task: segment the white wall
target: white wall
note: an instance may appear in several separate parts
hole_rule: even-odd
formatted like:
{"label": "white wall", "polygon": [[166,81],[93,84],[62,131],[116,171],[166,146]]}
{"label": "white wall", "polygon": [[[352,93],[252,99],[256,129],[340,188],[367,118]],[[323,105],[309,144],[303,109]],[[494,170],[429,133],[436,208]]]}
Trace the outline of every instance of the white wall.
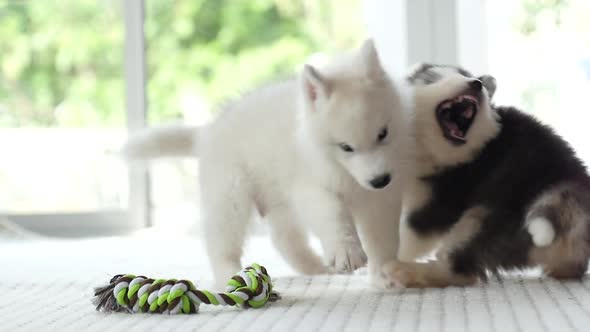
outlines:
{"label": "white wall", "polygon": [[369,35],[374,38],[385,66],[392,76],[398,77],[404,74],[410,65],[420,62],[428,62],[444,64],[460,65],[477,73],[487,72],[487,38],[485,16],[485,0],[364,0],[364,17]]}

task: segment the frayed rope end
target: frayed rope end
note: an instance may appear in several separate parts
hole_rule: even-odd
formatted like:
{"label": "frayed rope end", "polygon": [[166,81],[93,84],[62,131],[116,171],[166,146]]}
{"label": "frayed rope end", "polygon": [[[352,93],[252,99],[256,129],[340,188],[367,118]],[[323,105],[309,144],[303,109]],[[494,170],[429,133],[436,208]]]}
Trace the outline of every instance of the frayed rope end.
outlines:
{"label": "frayed rope end", "polygon": [[110,312],[122,312],[129,313],[130,310],[118,304],[117,300],[114,295],[113,290],[115,286],[119,280],[124,275],[116,275],[111,279],[109,284],[101,287],[96,287],[94,290],[94,297],[92,303],[96,306],[96,310],[107,313]]}

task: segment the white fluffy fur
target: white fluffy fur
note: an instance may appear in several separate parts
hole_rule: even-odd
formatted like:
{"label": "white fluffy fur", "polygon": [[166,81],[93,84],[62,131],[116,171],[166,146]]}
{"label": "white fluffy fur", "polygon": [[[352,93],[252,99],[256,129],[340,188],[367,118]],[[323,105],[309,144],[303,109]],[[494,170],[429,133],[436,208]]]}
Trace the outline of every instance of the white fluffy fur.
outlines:
{"label": "white fluffy fur", "polygon": [[550,221],[545,218],[539,217],[530,220],[527,226],[527,229],[532,238],[534,244],[538,247],[546,247],[550,245],[553,241],[555,237],[555,231]]}
{"label": "white fluffy fur", "polygon": [[[394,158],[405,136],[399,94],[384,74],[372,42],[367,41],[361,50],[336,59],[321,68],[305,66],[299,79],[271,85],[244,96],[229,106],[216,122],[199,130],[198,139],[194,132],[181,130],[167,138],[160,135],[145,134],[150,138],[132,146],[130,154],[159,155],[174,151],[198,151],[201,159],[200,174],[205,239],[217,282],[221,284],[241,267],[240,258],[249,217],[256,212],[268,220],[273,241],[286,260],[300,272],[310,274],[327,272],[326,267],[308,245],[307,231],[315,233],[321,241],[326,260],[339,271],[350,271],[364,265],[366,250],[372,282],[379,282],[378,272],[383,263],[395,257],[397,248],[397,223],[401,200],[396,176],[397,166]],[[395,180],[383,190],[372,190],[370,180],[389,172]],[[383,126],[388,126],[389,134],[382,144],[375,141]],[[338,143],[346,143],[355,149],[354,154],[341,151]],[[357,226],[363,239],[364,251],[356,231]],[[198,140],[198,150],[190,146]]]}
{"label": "white fluffy fur", "polygon": [[164,157],[194,155],[198,154],[197,148],[198,146],[198,128],[179,124],[172,124],[151,129],[137,134],[130,138],[122,152],[123,156],[129,159],[138,160],[145,160]]}

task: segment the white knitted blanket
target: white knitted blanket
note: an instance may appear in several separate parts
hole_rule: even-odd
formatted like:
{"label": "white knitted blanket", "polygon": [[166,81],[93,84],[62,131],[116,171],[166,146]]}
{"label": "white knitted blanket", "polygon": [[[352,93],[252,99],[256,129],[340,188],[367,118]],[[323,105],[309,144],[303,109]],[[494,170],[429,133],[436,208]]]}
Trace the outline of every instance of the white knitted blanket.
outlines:
{"label": "white knitted blanket", "polygon": [[135,273],[154,277],[195,279],[200,287],[208,284],[199,282],[199,276],[209,278],[205,256],[196,239],[172,237],[168,240],[161,237],[114,238],[95,240],[38,240],[0,241],[0,331],[221,331],[478,331],[590,331],[590,277],[581,282],[561,282],[533,277],[511,277],[475,287],[419,290],[401,289],[383,292],[368,288],[363,274],[313,277],[295,276],[265,240],[254,240],[246,252],[245,262],[257,262],[266,266],[275,281],[275,288],[282,294],[282,299],[262,309],[247,310],[201,306],[200,314],[188,316],[105,314],[96,312],[91,302],[92,288],[107,282],[112,275],[120,273]]}

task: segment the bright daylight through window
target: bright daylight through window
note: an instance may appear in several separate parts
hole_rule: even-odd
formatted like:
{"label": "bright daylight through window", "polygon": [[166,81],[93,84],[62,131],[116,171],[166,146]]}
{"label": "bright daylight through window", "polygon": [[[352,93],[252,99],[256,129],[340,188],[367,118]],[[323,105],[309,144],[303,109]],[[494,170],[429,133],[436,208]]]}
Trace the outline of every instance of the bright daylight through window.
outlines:
{"label": "bright daylight through window", "polygon": [[590,0],[559,0],[543,1],[521,0],[519,1],[487,1],[487,16],[489,49],[489,72],[498,79],[498,89],[495,98],[497,103],[507,105],[516,105],[549,123],[574,146],[582,158],[590,163],[590,148],[587,143],[588,128],[586,124],[590,118],[586,109],[585,97],[590,90]]}
{"label": "bright daylight through window", "polygon": [[[115,154],[126,137],[125,82],[124,69],[125,19],[122,0],[11,1],[0,1],[0,148],[4,156],[0,169],[0,213],[13,215],[56,214],[84,212],[123,211],[127,208],[127,169]],[[146,45],[146,94],[149,126],[177,120],[197,124],[205,123],[218,110],[217,105],[263,83],[291,75],[305,59],[341,49],[350,49],[359,44],[365,33],[361,16],[362,1],[293,1],[275,0],[253,1],[214,0],[194,1],[146,0],[144,30]],[[584,0],[520,1],[485,1],[488,50],[488,72],[498,79],[497,103],[517,105],[549,122],[574,145],[584,159],[590,160],[590,150],[585,143],[585,114],[577,101],[590,89],[590,3]],[[155,162],[150,169],[150,207],[154,221],[192,223],[198,213],[197,160]]]}
{"label": "bright daylight through window", "polygon": [[3,156],[0,171],[0,214],[70,213],[120,209],[126,207],[126,169],[112,154],[125,139],[125,125],[123,63],[124,28],[119,0],[93,1],[0,1],[0,135],[0,150]]}

